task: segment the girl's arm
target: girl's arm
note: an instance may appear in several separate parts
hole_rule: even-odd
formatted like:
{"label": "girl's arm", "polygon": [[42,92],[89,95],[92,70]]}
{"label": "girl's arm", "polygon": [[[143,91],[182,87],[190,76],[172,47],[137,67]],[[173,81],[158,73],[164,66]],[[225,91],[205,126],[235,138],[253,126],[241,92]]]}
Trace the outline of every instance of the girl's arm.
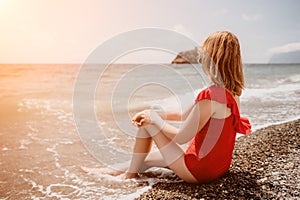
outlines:
{"label": "girl's arm", "polygon": [[167,111],[169,112],[157,111],[157,112],[161,118],[165,120],[178,121],[182,121],[186,120],[187,117],[193,108],[195,106],[193,105],[191,106],[187,109],[187,110],[182,113],[181,113],[178,111]]}
{"label": "girl's arm", "polygon": [[213,114],[214,113],[211,101],[207,100],[202,100],[195,104],[191,109],[191,110],[183,124],[179,129],[173,126],[162,119],[158,113],[152,110],[148,110],[149,113],[144,113],[150,117],[151,121],[150,123],[156,125],[165,135],[171,139],[174,139],[174,141],[180,144],[183,144],[188,142],[202,129],[209,119]]}

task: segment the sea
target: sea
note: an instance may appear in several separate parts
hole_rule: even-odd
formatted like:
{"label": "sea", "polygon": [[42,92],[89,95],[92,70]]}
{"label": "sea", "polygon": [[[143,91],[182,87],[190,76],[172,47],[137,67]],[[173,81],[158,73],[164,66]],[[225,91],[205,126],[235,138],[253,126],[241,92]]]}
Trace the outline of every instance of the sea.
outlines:
{"label": "sea", "polygon": [[[0,199],[133,199],[149,189],[157,182],[176,182],[180,181],[171,171],[158,168],[151,169],[140,179],[123,180],[122,177],[106,175],[99,173],[85,173],[80,167],[96,168],[109,167],[117,168],[128,164],[134,142],[134,136],[137,130],[131,123],[130,119],[137,112],[148,108],[159,109],[165,111],[177,109],[181,111],[191,106],[197,94],[210,83],[199,65],[126,64],[0,64]],[[241,97],[241,116],[249,118],[253,131],[268,126],[300,118],[300,64],[244,64],[245,88]],[[180,126],[180,122],[173,125]]]}

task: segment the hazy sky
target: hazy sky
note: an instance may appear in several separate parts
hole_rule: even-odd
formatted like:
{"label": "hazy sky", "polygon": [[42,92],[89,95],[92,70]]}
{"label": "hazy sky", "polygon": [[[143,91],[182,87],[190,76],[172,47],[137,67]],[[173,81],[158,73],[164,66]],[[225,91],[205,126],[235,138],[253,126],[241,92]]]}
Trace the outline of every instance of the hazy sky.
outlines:
{"label": "hazy sky", "polygon": [[[227,0],[206,0],[147,0],[71,0],[0,0],[0,63],[82,63],[95,48],[108,39],[123,32],[145,27],[155,27],[173,30],[183,33],[201,44],[205,37],[214,31],[227,30],[234,32],[238,37],[241,44],[244,62],[267,62],[272,54],[276,53],[300,50],[300,0],[253,0],[249,1]],[[161,56],[161,62],[170,62],[171,57]],[[140,61],[133,56],[124,61],[133,62]]]}

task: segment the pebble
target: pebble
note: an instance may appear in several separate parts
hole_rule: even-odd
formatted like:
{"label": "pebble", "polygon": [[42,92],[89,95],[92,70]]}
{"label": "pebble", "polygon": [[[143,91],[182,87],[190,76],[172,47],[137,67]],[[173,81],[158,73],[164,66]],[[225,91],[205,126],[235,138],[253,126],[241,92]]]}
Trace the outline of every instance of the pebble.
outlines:
{"label": "pebble", "polygon": [[258,180],[256,181],[259,183],[263,183],[268,180],[266,177]]}
{"label": "pebble", "polygon": [[271,174],[272,176],[276,176],[280,174],[280,172],[272,172]]}

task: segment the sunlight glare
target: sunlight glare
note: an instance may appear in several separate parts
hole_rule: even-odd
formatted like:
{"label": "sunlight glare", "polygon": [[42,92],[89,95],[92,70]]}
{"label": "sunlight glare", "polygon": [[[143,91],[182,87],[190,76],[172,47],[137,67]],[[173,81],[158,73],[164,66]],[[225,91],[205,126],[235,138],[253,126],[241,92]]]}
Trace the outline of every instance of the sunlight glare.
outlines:
{"label": "sunlight glare", "polygon": [[1,13],[6,12],[7,12],[8,8],[9,8],[9,4],[12,3],[8,0],[0,0],[0,11]]}

